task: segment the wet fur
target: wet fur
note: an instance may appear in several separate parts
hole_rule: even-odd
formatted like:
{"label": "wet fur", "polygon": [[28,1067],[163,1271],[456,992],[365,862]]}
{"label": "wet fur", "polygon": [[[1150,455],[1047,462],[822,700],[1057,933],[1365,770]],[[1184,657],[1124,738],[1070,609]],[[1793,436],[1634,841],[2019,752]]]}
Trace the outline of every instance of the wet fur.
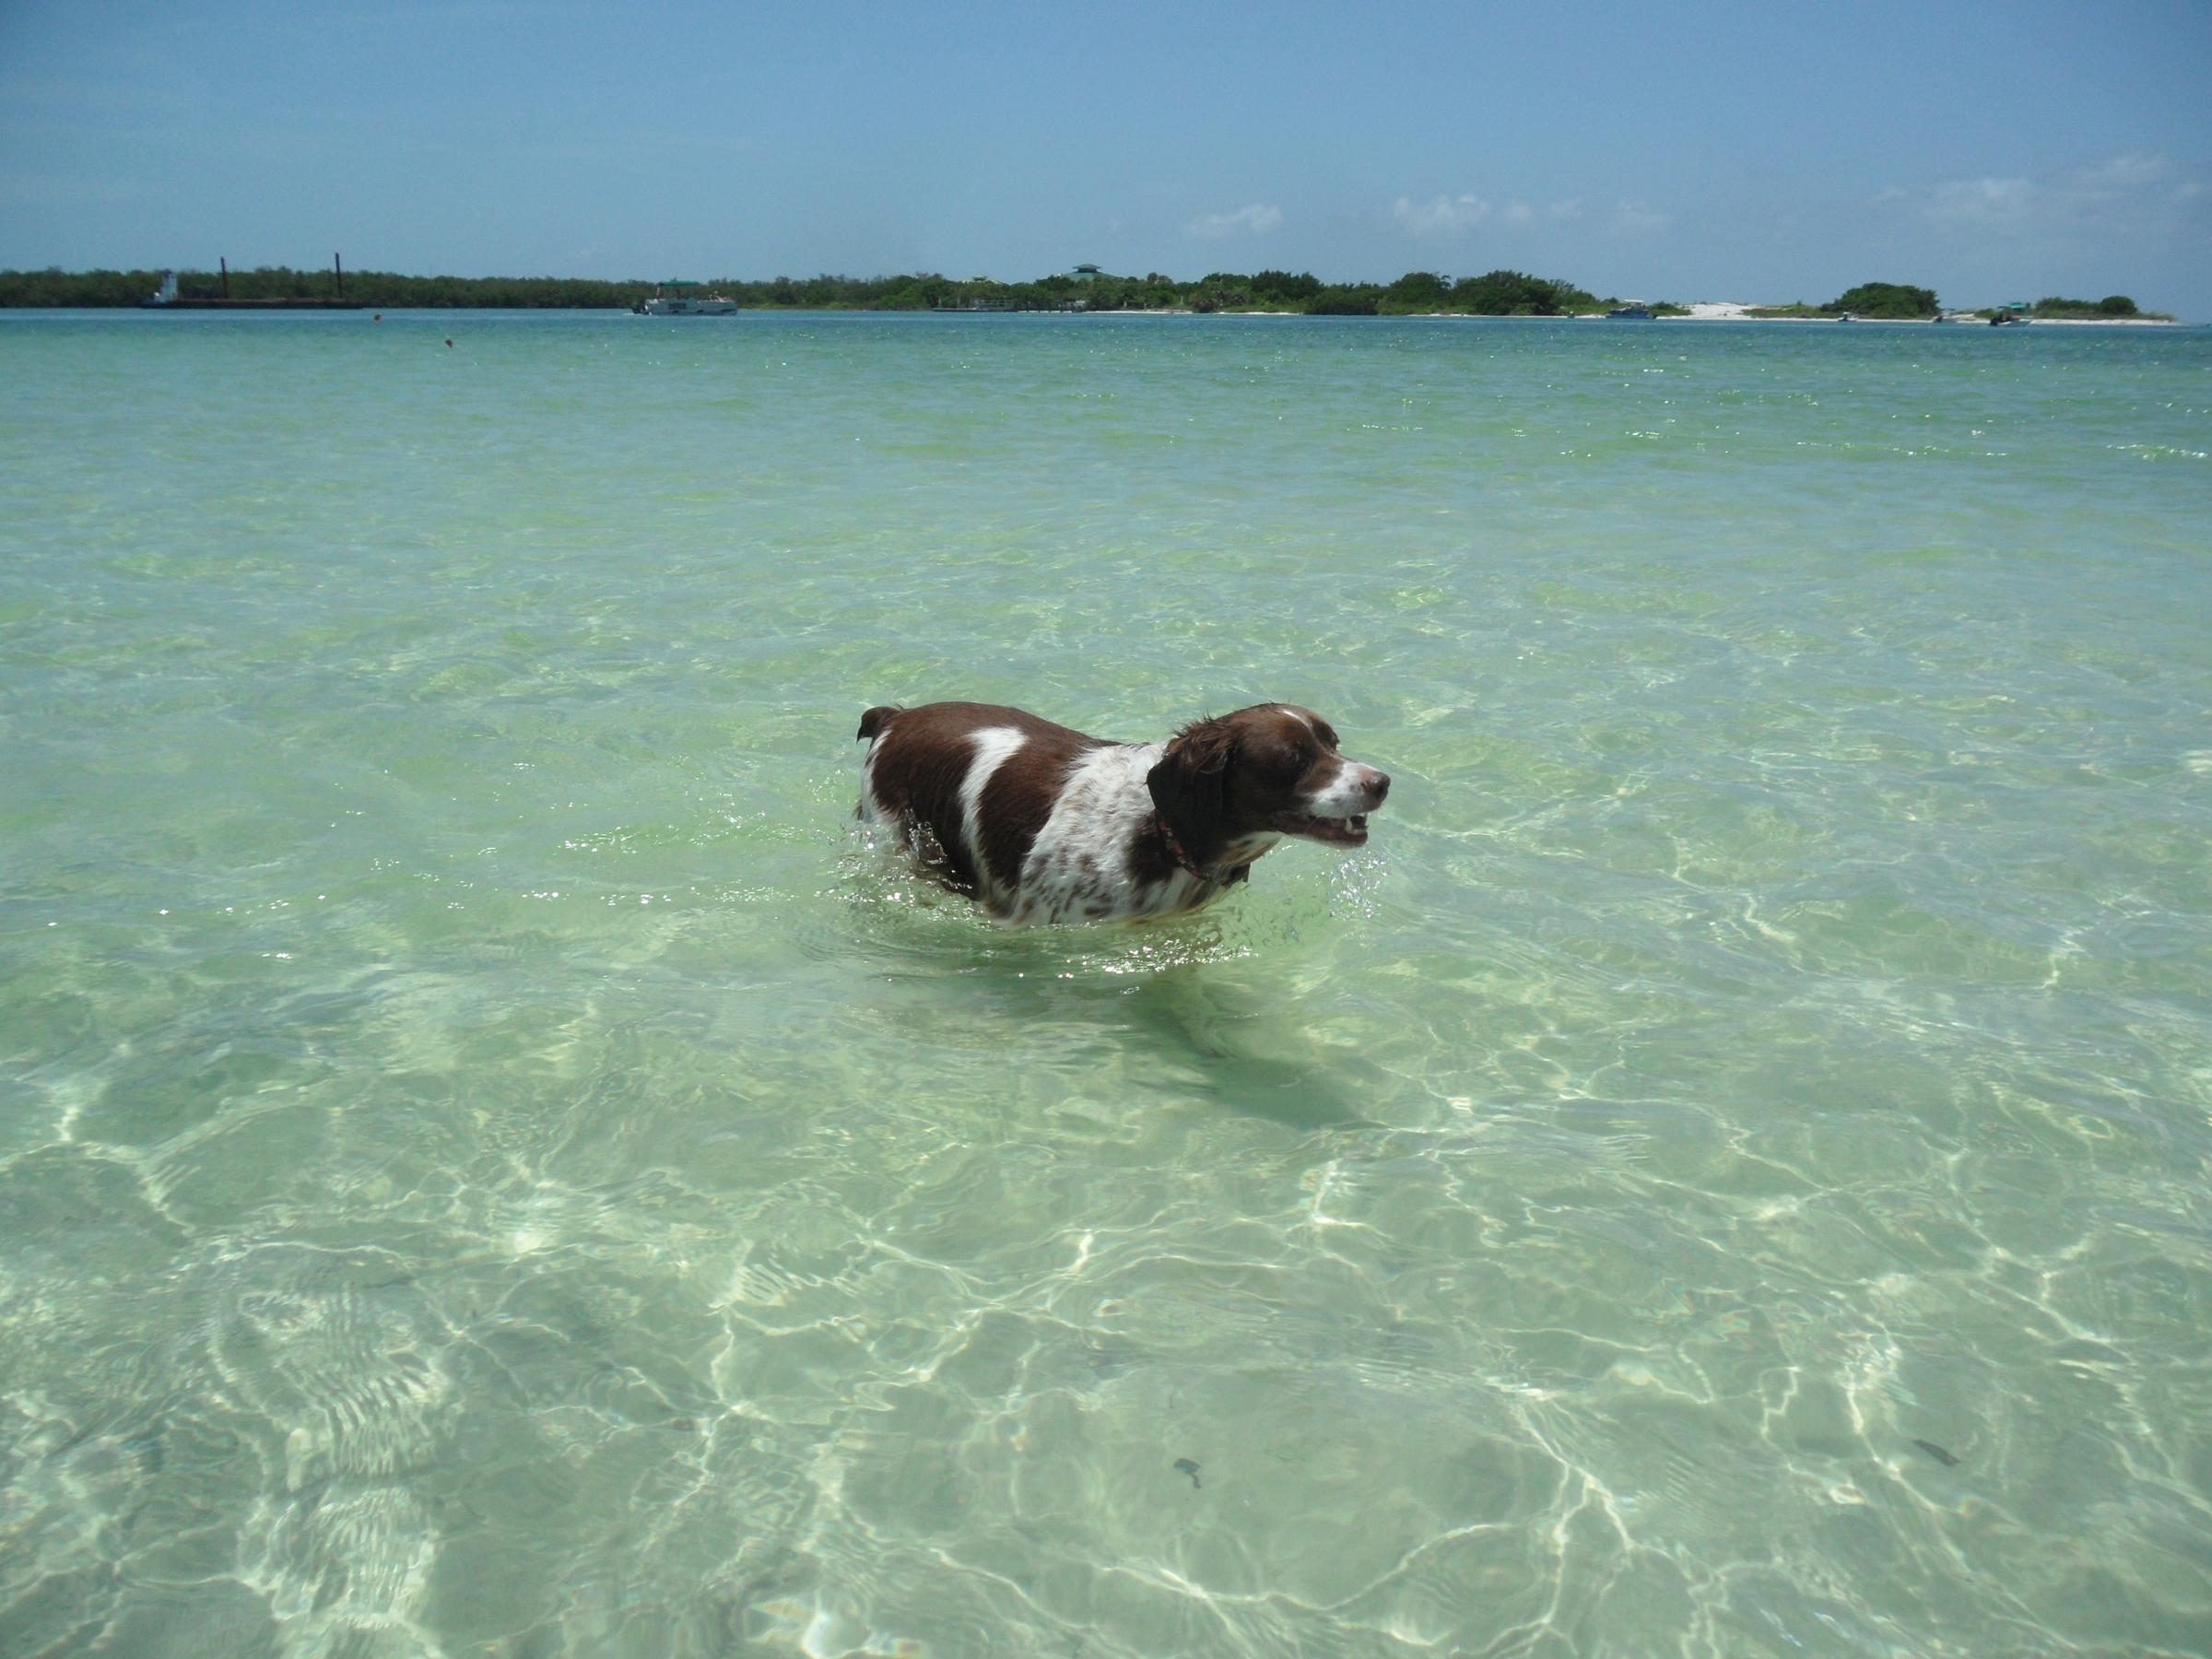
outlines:
{"label": "wet fur", "polygon": [[1387,792],[1388,777],[1335,753],[1335,735],[1316,714],[1290,705],[1265,704],[1187,724],[1163,744],[1110,743],[1012,707],[946,701],[911,709],[879,705],[863,714],[856,737],[868,745],[860,816],[896,828],[931,875],[1011,922],[1055,922],[1164,915],[1196,909],[1247,877],[1251,865],[1289,833],[1277,823],[1319,797],[1303,784],[1318,775],[1332,781],[1327,798],[1359,798],[1362,814]]}

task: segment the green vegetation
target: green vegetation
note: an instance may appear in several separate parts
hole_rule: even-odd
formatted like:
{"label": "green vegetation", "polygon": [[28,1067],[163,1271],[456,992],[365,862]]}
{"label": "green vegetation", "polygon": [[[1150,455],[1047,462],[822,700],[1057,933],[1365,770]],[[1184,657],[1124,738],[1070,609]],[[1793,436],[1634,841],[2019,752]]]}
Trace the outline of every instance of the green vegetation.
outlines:
{"label": "green vegetation", "polygon": [[1371,285],[1337,285],[1324,288],[1307,303],[1306,312],[1312,315],[1372,316],[1378,313],[1377,293]]}
{"label": "green vegetation", "polygon": [[1934,289],[1888,283],[1862,283],[1825,304],[1814,305],[1801,300],[1788,304],[1749,308],[1747,314],[1758,319],[1835,319],[1845,315],[1876,320],[1917,320],[1936,317],[1940,308]]}
{"label": "green vegetation", "polygon": [[[1389,283],[1324,284],[1312,274],[1270,269],[1249,274],[1216,271],[1189,283],[1155,271],[1140,276],[1080,271],[1007,285],[982,276],[963,280],[928,273],[862,278],[830,275],[752,281],[724,278],[693,285],[696,291],[725,296],[745,308],[805,310],[1176,311],[1205,312],[1269,312],[1342,316],[1430,314],[1556,317],[1600,312],[1615,304],[1569,282],[1503,269],[1455,279],[1436,272],[1410,272]],[[452,277],[361,271],[346,274],[345,297],[369,307],[626,308],[654,291],[653,282],[550,277]],[[156,270],[66,272],[51,268],[40,271],[0,270],[0,307],[113,307],[136,305],[158,289],[164,273]],[[1913,319],[1936,316],[1938,301],[1932,288],[1865,282],[1828,302],[1752,308],[1753,317]],[[229,296],[237,300],[328,299],[336,293],[332,273],[278,266],[229,272]],[[2130,297],[2116,294],[2096,301],[2047,297],[2029,312],[2043,318],[2171,318],[2140,312]],[[206,300],[224,291],[218,273],[179,270],[180,296]],[[1660,301],[1650,307],[1654,316],[1686,315],[1683,306]]]}
{"label": "green vegetation", "polygon": [[[1386,285],[1367,283],[1324,285],[1313,275],[1269,270],[1251,275],[1217,271],[1181,289],[1156,273],[1138,295],[1128,295],[1124,287],[1130,279],[1100,276],[1080,290],[1088,309],[1180,307],[1201,312],[1262,311],[1346,316],[1433,314],[1559,316],[1599,308],[1604,302],[1570,283],[1504,270],[1457,279],[1433,272],[1411,272]],[[1115,296],[1110,306],[1099,302],[1108,294]]]}
{"label": "green vegetation", "polygon": [[2045,319],[2127,319],[2171,321],[2166,313],[2144,313],[2130,296],[2114,294],[2095,301],[2048,296],[2035,301],[2029,311],[2030,316]]}
{"label": "green vegetation", "polygon": [[163,273],[147,271],[119,271],[100,269],[79,273],[65,273],[55,266],[41,271],[0,271],[0,305],[14,307],[63,306],[107,307],[134,305],[151,295],[160,284]]}
{"label": "green vegetation", "polygon": [[1478,315],[1517,315],[1557,316],[1603,309],[1608,302],[1563,280],[1540,278],[1508,270],[1498,270],[1477,277],[1463,278],[1452,288],[1450,310]]}
{"label": "green vegetation", "polygon": [[1147,291],[1138,302],[1107,306],[1096,303],[1098,285],[1122,281],[1109,276],[1094,279],[1090,309],[1172,309],[1180,306],[1202,312],[1251,310],[1300,312],[1323,290],[1320,281],[1311,275],[1265,270],[1248,276],[1236,273],[1214,272],[1178,294],[1171,278],[1158,276],[1158,289]]}
{"label": "green vegetation", "polygon": [[1934,289],[1896,284],[1874,282],[1856,285],[1820,309],[1828,314],[1848,314],[1872,319],[1902,320],[1932,318],[1938,312],[1937,298]]}
{"label": "green vegetation", "polygon": [[[1390,284],[1324,285],[1313,275],[1269,269],[1253,273],[1215,272],[1187,284],[1158,272],[1136,276],[1057,274],[1020,284],[921,274],[862,279],[832,275],[754,281],[722,278],[695,285],[698,290],[726,296],[742,307],[761,309],[1277,312],[1338,315],[1424,313],[1553,316],[1598,308],[1602,302],[1571,284],[1503,270],[1455,281],[1435,273],[1412,272]],[[347,273],[345,296],[370,307],[613,308],[628,306],[653,292],[653,283],[548,277],[429,277],[365,270]],[[136,305],[159,288],[162,271],[0,271],[0,307]],[[336,286],[328,271],[265,267],[230,272],[227,295],[236,300],[334,297]],[[179,270],[179,293],[184,299],[211,299],[225,291],[218,273]]]}
{"label": "green vegetation", "polygon": [[1377,297],[1378,314],[1422,314],[1443,312],[1451,308],[1453,283],[1450,277],[1429,272],[1410,272],[1386,286]]}
{"label": "green vegetation", "polygon": [[[347,272],[344,297],[371,306],[585,307],[628,305],[651,285],[568,278],[484,278],[419,277],[371,271]],[[0,271],[0,306],[132,306],[151,296],[165,274],[159,270],[65,272],[50,267],[41,271]],[[230,271],[227,295],[235,300],[330,299],[337,294],[333,273],[326,269],[295,270],[286,266]],[[190,299],[215,298],[225,292],[218,273],[179,269],[179,296]]]}

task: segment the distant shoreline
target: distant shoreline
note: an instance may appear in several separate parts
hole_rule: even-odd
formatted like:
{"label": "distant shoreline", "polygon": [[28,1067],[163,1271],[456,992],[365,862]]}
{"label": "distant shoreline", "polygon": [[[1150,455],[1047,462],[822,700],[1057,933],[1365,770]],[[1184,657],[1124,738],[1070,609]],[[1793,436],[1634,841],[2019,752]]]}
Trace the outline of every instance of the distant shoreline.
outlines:
{"label": "distant shoreline", "polygon": [[1942,305],[1934,288],[1886,282],[1862,282],[1818,304],[1797,300],[1771,304],[1609,298],[1566,280],[1502,268],[1474,276],[1413,270],[1389,282],[1325,283],[1308,271],[1215,272],[1191,282],[1159,272],[1119,276],[1088,265],[1011,284],[983,275],[959,279],[936,274],[660,282],[567,277],[458,277],[340,268],[335,259],[329,271],[270,268],[197,270],[0,270],[0,308],[304,309],[343,303],[372,310],[623,309],[688,315],[708,311],[1024,312],[1361,316],[1607,317],[1629,321],[1987,321],[2007,313],[2041,324],[2137,324],[2175,321],[2122,293],[2089,299],[2055,296],[1983,306]]}
{"label": "distant shoreline", "polygon": [[[1342,317],[1332,313],[1243,308],[1201,312],[1190,307],[980,310],[766,305],[736,307],[735,316],[898,316],[971,319],[987,316],[1075,319],[1134,317],[1430,322],[1470,324],[1604,324],[1616,321],[1600,312],[1503,315],[1458,312],[1411,312]],[[588,312],[627,316],[629,308],[602,305],[435,305],[334,306],[267,304],[219,308],[190,305],[168,308],[107,305],[0,305],[0,314],[36,316],[72,312],[112,314],[159,314],[171,310],[195,317],[357,314],[369,310],[378,321],[385,314],[434,317],[471,312],[514,313]],[[1980,316],[1893,318],[1754,314],[1750,308],[1731,307],[1724,310],[1694,309],[1685,313],[1634,320],[1625,325],[1702,324],[1880,326],[1987,328],[1989,319]],[[2098,318],[2022,318],[2039,328],[2185,329],[2195,325],[2173,317]],[[678,317],[666,322],[706,321]]]}
{"label": "distant shoreline", "polygon": [[[1689,302],[1684,314],[1653,319],[1656,321],[1835,323],[1848,320],[1839,316],[1787,315],[1759,315],[1781,308],[1739,302]],[[2185,326],[2175,318],[2146,316],[2111,317],[2060,317],[2040,316],[2025,319],[2039,326],[2152,327]],[[1851,317],[1853,323],[1898,323],[1931,325],[1946,323],[1962,326],[1987,325],[1988,319],[1975,312],[1959,311],[1936,316],[1902,318]],[[1581,313],[1585,319],[1596,313]]]}
{"label": "distant shoreline", "polygon": [[[1188,317],[1428,321],[1468,323],[1584,324],[1615,321],[1601,311],[1516,315],[1439,311],[1361,314],[1347,319],[1335,313],[1248,308],[1200,311],[1191,307],[970,310],[951,307],[929,309],[844,306],[739,305],[731,315],[853,315],[960,317],[1018,316],[1037,318],[1126,317]],[[0,313],[45,314],[65,312],[186,313],[195,316],[359,312],[441,316],[458,312],[590,312],[628,315],[629,308],[600,304],[554,305],[523,304],[429,305],[400,303],[329,305],[265,303],[218,307],[188,304],[177,306],[10,304],[0,300]],[[1719,323],[1868,326],[1988,326],[1988,318],[1975,314],[1900,318],[1759,314],[1759,308],[1700,302],[1682,312],[1634,321],[1659,324]],[[2041,328],[2170,329],[2197,326],[2179,318],[2030,317],[2020,320]]]}

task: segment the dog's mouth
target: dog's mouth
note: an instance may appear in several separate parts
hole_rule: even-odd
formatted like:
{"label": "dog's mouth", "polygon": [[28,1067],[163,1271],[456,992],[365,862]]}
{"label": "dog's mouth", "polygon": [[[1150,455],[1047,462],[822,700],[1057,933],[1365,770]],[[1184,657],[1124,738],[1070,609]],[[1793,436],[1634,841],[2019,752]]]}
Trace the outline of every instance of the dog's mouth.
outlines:
{"label": "dog's mouth", "polygon": [[1358,814],[1338,818],[1328,818],[1303,814],[1288,813],[1277,816],[1275,826],[1280,832],[1329,844],[1355,847],[1364,844],[1368,838],[1367,814]]}

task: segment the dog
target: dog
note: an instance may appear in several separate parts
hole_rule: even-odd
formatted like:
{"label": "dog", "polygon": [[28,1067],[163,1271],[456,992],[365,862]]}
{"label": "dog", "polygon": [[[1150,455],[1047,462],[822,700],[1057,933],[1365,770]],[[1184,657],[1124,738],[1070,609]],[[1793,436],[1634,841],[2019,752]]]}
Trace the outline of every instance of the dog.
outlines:
{"label": "dog", "polygon": [[1384,772],[1339,754],[1335,731],[1319,714],[1297,705],[1266,702],[1185,725],[1166,741],[1133,745],[1097,738],[1012,707],[949,700],[911,708],[878,706],[862,715],[856,740],[868,743],[859,812],[862,820],[896,829],[932,876],[955,891],[978,899],[993,916],[1016,924],[1155,918],[1194,912],[1249,877],[1252,864],[1288,838],[1355,848],[1367,841],[1367,815],[1382,804],[1392,782]]}

